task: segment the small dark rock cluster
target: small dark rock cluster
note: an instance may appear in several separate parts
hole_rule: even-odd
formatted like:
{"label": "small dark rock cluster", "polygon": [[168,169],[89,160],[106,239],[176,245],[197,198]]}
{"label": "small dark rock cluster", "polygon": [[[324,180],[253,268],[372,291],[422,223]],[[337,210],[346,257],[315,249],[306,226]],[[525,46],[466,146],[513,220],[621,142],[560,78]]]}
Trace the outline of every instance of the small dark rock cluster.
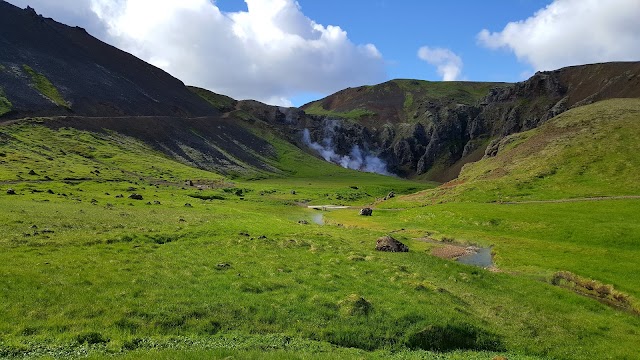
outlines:
{"label": "small dark rock cluster", "polygon": [[376,250],[380,251],[389,252],[408,252],[409,248],[404,244],[390,236],[383,236],[377,240],[376,246]]}
{"label": "small dark rock cluster", "polygon": [[129,199],[138,200],[143,200],[143,196],[139,194],[134,193],[134,194],[129,195],[128,197]]}

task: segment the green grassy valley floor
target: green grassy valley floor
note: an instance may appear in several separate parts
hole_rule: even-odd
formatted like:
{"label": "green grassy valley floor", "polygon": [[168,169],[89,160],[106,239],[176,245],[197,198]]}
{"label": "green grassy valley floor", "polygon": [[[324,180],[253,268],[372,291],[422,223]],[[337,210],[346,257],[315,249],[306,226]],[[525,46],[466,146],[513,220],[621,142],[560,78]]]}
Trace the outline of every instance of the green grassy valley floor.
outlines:
{"label": "green grassy valley floor", "polygon": [[[473,198],[432,203],[433,185],[344,170],[316,159],[274,139],[280,157],[273,164],[289,175],[259,180],[229,179],[177,163],[133,140],[114,134],[89,134],[70,129],[50,130],[35,121],[0,127],[0,357],[165,359],[234,358],[277,359],[337,358],[454,359],[635,359],[640,335],[640,316],[636,313],[640,291],[636,266],[640,261],[639,199],[624,199],[580,202],[506,204]],[[626,296],[629,306],[623,308],[564,286],[552,285],[552,277],[562,270],[609,285]],[[493,246],[496,268],[491,271],[432,256],[431,249],[449,244]],[[376,239],[388,233],[409,246],[409,253],[375,252]],[[348,209],[325,211],[307,209],[308,205],[351,205]],[[358,216],[359,207],[375,202],[373,217]],[[399,196],[385,202],[378,201],[392,190]],[[128,198],[135,192],[142,200]]]}

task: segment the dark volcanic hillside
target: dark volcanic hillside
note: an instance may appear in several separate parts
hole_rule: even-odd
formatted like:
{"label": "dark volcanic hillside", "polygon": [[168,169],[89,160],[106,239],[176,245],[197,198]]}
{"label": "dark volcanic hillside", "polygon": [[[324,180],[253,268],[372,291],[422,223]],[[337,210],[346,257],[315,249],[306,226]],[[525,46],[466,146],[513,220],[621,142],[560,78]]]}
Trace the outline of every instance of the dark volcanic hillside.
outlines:
{"label": "dark volcanic hillside", "polygon": [[[333,122],[330,134],[332,147],[339,153],[346,155],[353,144],[360,145],[364,141],[371,152],[377,153],[388,165],[390,171],[406,176],[420,175],[425,178],[446,181],[455,178],[465,163],[478,160],[486,154],[493,155],[496,151],[492,141],[514,133],[535,128],[549,119],[571,108],[610,98],[640,97],[640,62],[598,64],[570,67],[554,71],[537,73],[527,81],[513,84],[451,82],[447,83],[410,80],[395,80],[383,84],[344,90],[321,100],[302,106],[306,113],[343,119],[338,127]],[[311,130],[311,141],[328,142],[326,125]]]}
{"label": "dark volcanic hillside", "polygon": [[[271,165],[276,155],[274,147],[268,142],[254,134],[245,120],[251,116],[243,113],[241,118],[227,112],[233,109],[216,106],[185,86],[182,82],[163,71],[129,54],[102,42],[86,33],[83,29],[70,27],[40,16],[32,9],[23,10],[0,0],[0,115],[4,121],[29,117],[43,117],[38,123],[56,129],[67,127],[99,133],[114,133],[131,137],[143,141],[155,149],[183,163],[224,174],[252,176],[265,173],[276,173],[281,171]],[[220,99],[234,100],[216,94]]]}
{"label": "dark volcanic hillside", "polygon": [[4,116],[19,117],[30,115],[64,115],[69,114],[95,116],[155,115],[197,116],[214,115],[218,112],[188,90],[181,81],[133,56],[94,38],[83,29],[64,25],[38,15],[32,8],[24,10],[0,0],[0,98],[5,97],[11,105],[0,106],[0,115],[6,111],[12,111]]}

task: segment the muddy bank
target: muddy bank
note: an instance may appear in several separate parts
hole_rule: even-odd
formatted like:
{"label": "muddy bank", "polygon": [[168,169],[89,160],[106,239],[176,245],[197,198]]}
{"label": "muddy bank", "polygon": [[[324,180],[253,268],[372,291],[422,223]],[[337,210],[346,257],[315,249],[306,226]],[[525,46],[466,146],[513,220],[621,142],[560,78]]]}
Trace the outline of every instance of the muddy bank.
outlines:
{"label": "muddy bank", "polygon": [[495,269],[495,266],[493,262],[492,249],[491,247],[464,246],[460,245],[448,244],[448,245],[436,247],[431,250],[431,255],[445,259],[452,260],[469,265],[472,265],[484,268]]}

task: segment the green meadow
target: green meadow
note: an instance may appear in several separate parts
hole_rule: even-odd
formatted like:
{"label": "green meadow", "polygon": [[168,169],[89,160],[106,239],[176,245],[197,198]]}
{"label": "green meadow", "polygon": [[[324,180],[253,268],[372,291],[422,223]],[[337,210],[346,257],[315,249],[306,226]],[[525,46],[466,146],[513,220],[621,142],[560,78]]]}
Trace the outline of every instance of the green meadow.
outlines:
{"label": "green meadow", "polygon": [[[284,142],[271,139],[279,154],[273,163],[282,173],[254,180],[241,176],[225,177],[177,163],[140,142],[115,133],[94,134],[66,128],[51,131],[41,118],[0,127],[0,358],[180,359],[219,358],[292,359],[376,358],[385,359],[636,359],[640,332],[640,287],[636,266],[640,261],[640,224],[634,220],[640,212],[640,199],[622,197],[583,202],[582,197],[636,195],[636,156],[619,154],[617,147],[606,153],[606,176],[585,178],[600,161],[595,158],[579,176],[580,151],[562,139],[544,142],[540,151],[524,153],[513,142],[503,155],[465,167],[459,187],[432,184],[346,170],[317,159]],[[570,127],[592,137],[622,136],[615,144],[633,139],[593,121],[609,114],[614,124],[637,124],[636,103],[605,103],[577,109],[547,123],[546,128],[577,120]],[[431,256],[432,249],[452,244],[491,246],[495,267],[489,270]],[[410,247],[409,253],[386,253],[375,251],[376,238],[390,234]],[[511,170],[491,177],[507,185],[519,180],[529,186],[492,186],[484,176],[500,167]],[[553,157],[557,171],[542,178],[530,166],[544,167]],[[325,211],[309,209],[308,205],[349,205],[352,208]],[[519,137],[524,150],[546,129]],[[358,216],[360,207],[373,206],[372,217]],[[613,177],[625,186],[606,186]],[[563,151],[574,154],[563,166]],[[592,146],[577,136],[576,146]],[[567,199],[580,200],[567,202],[530,202]],[[381,200],[392,190],[396,198]]]}

